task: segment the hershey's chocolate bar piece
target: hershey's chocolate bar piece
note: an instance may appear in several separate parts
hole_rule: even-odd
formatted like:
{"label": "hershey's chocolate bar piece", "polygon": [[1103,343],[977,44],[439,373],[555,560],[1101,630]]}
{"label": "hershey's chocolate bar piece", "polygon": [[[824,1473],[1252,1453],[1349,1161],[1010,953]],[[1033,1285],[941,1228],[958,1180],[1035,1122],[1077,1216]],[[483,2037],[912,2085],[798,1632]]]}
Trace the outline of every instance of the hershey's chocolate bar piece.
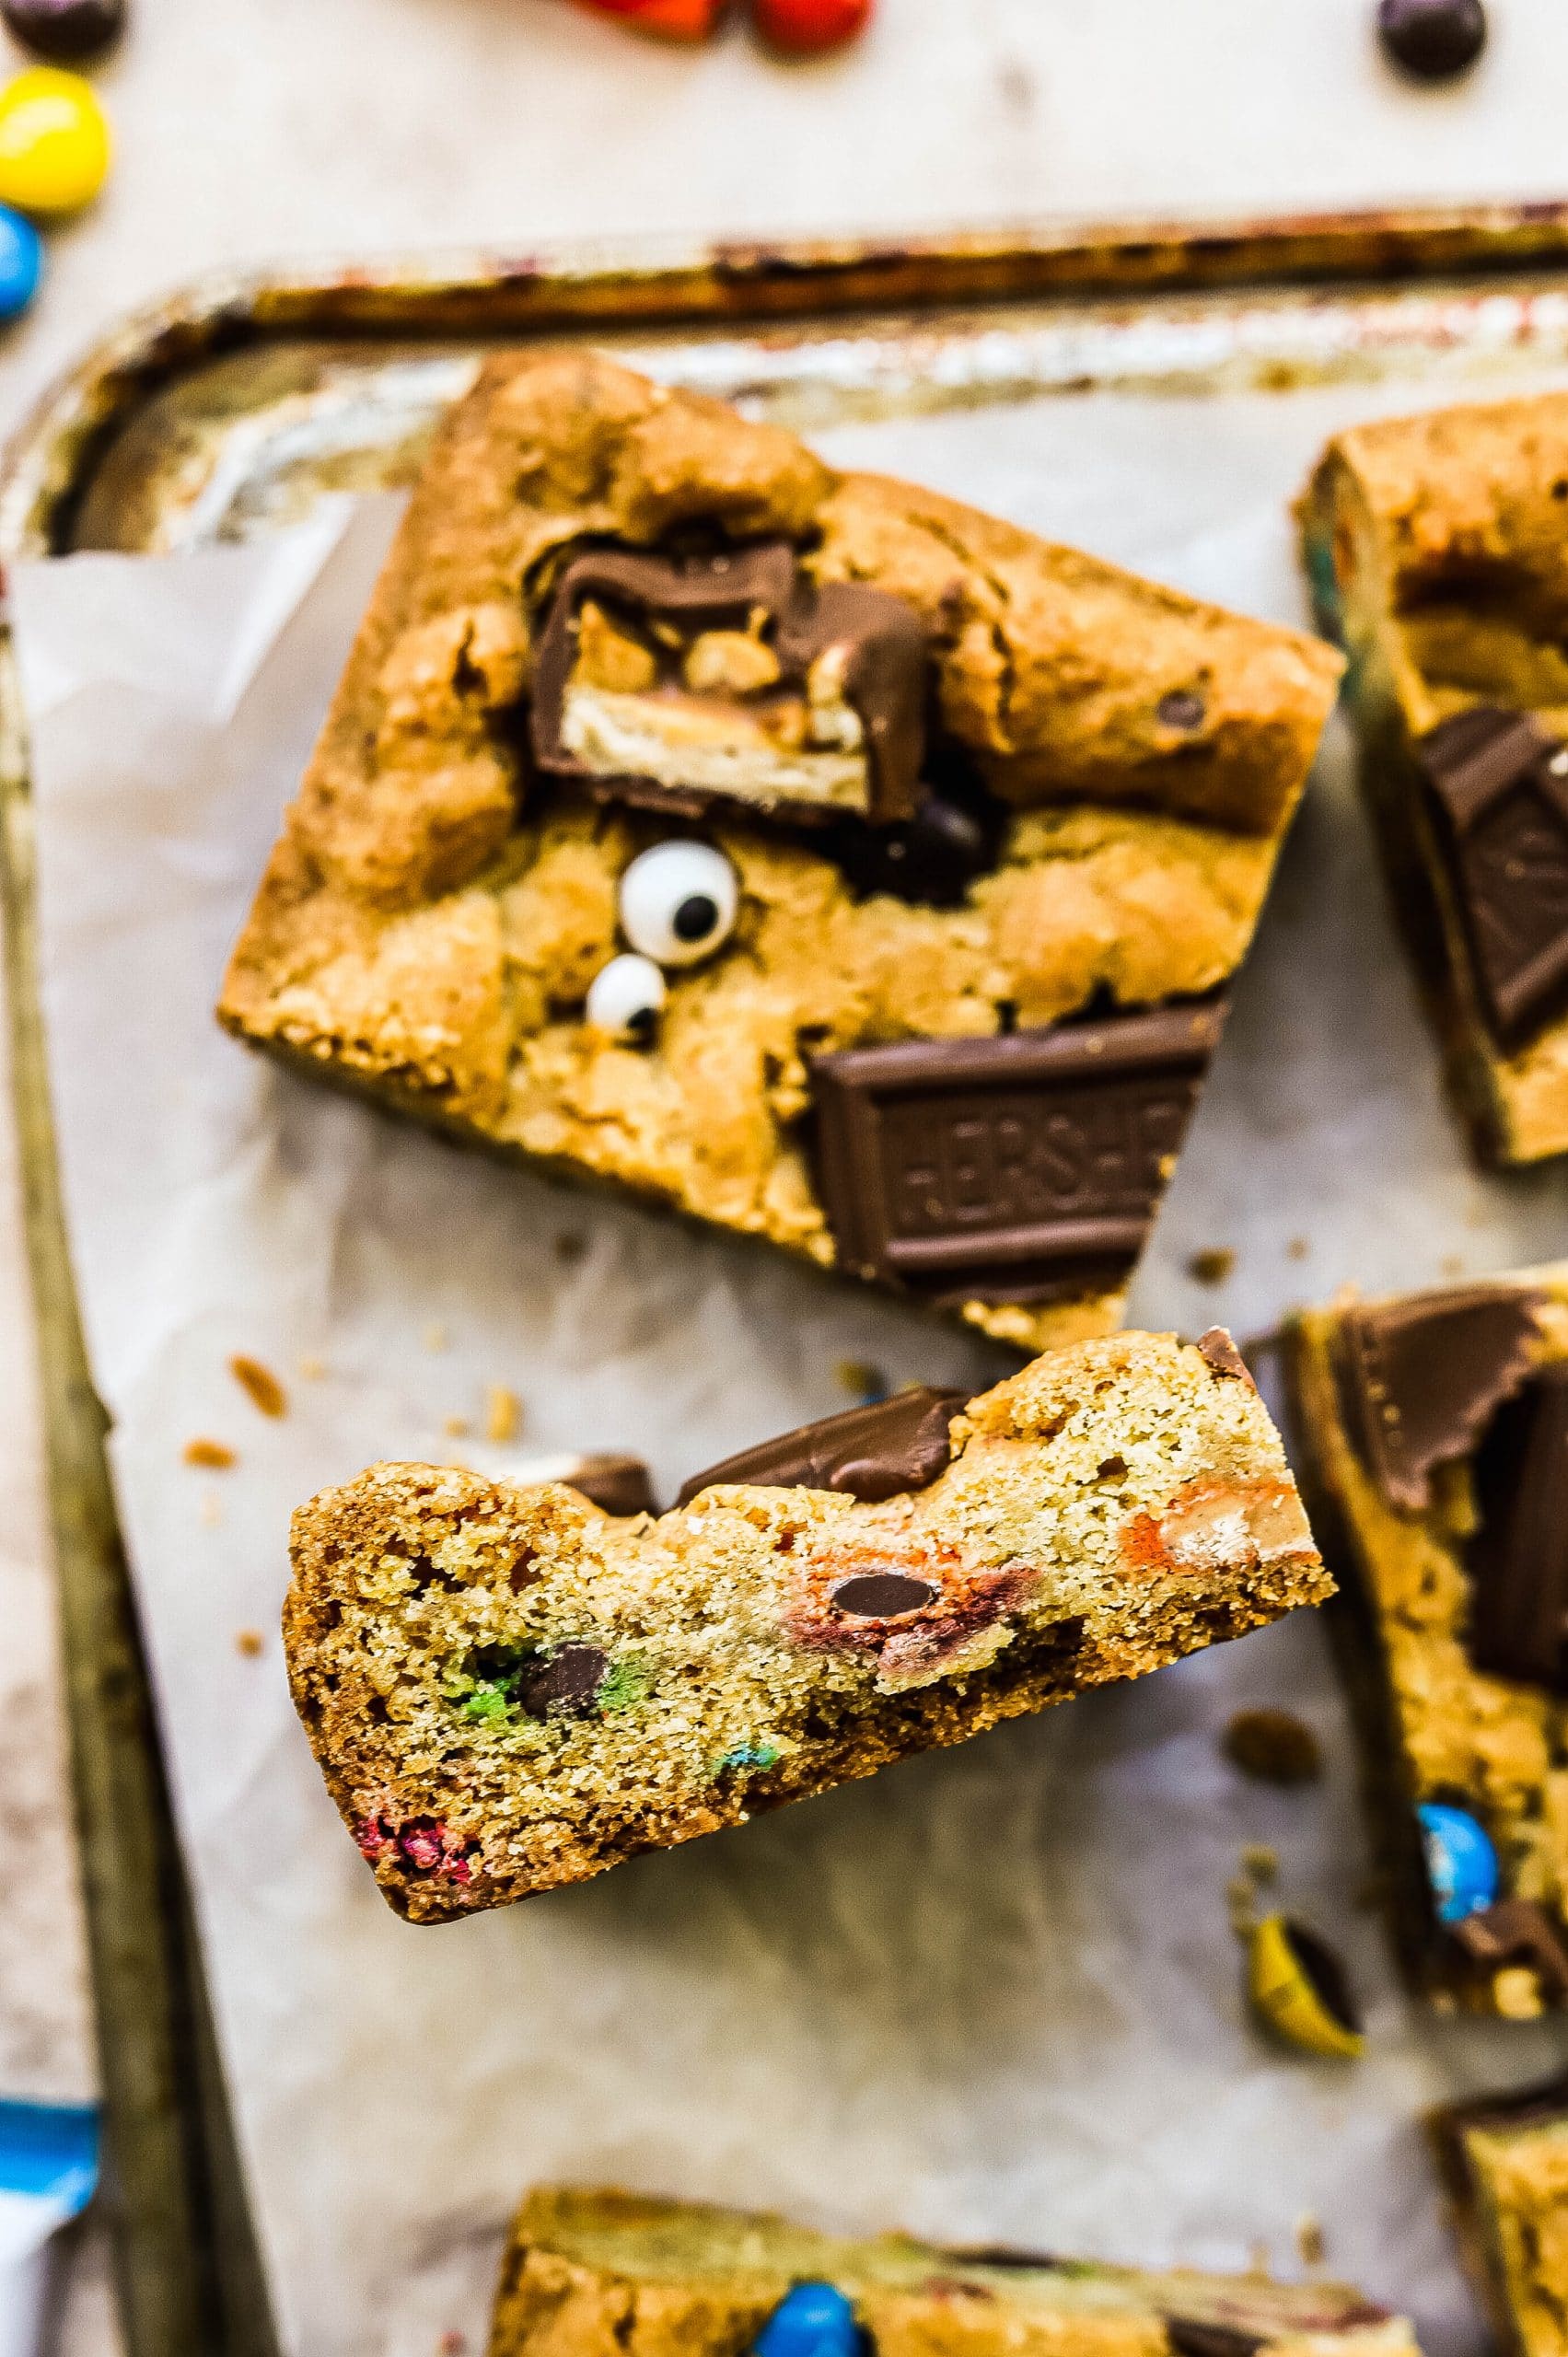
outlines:
{"label": "hershey's chocolate bar piece", "polygon": [[1466,1551],[1472,1586],[1469,1652],[1477,1667],[1493,1674],[1568,1695],[1568,1362],[1541,1366],[1519,1393],[1501,1406],[1472,1461],[1479,1527]]}
{"label": "hershey's chocolate bar piece", "polygon": [[610,1516],[627,1517],[657,1512],[647,1463],[633,1456],[607,1452],[586,1456],[569,1476],[571,1485]]}
{"label": "hershey's chocolate bar piece", "polygon": [[1365,1462],[1390,1503],[1402,1510],[1423,1512],[1431,1502],[1430,1474],[1437,1465],[1470,1456],[1496,1411],[1526,1380],[1536,1354],[1542,1296],[1523,1286],[1477,1283],[1348,1311],[1340,1325],[1339,1373],[1347,1421]]}
{"label": "hershey's chocolate bar piece", "polygon": [[[918,810],[923,750],[929,637],[917,613],[900,598],[863,585],[809,580],[789,543],[776,540],[707,557],[684,559],[612,548],[590,550],[569,563],[559,580],[538,641],[530,722],[534,758],[546,772],[571,777],[595,791],[687,817],[699,816],[726,796],[706,789],[672,786],[651,778],[596,773],[563,744],[566,696],[575,657],[576,617],[586,600],[601,598],[650,622],[664,621],[693,635],[711,631],[745,631],[760,610],[769,618],[771,643],[784,682],[802,689],[816,660],[834,647],[844,650],[842,692],[864,728],[869,786],[868,818],[875,825],[911,820]],[[842,813],[808,802],[782,801],[775,807],[792,819],[825,823]]]}
{"label": "hershey's chocolate bar piece", "polygon": [[704,1489],[724,1485],[802,1488],[839,1492],[871,1504],[929,1486],[950,1461],[949,1422],[968,1404],[969,1393],[920,1387],[805,1426],[738,1454],[686,1481],[677,1504],[684,1508]]}
{"label": "hershey's chocolate bar piece", "polygon": [[1224,1021],[1223,1004],[1208,1002],[988,1037],[926,1039],[845,1051],[811,1060],[819,1185],[841,1265],[938,1302],[1038,1302],[1120,1283],[1139,1258]]}
{"label": "hershey's chocolate bar piece", "polygon": [[1469,1961],[1490,1973],[1512,1966],[1525,1966],[1535,1971],[1550,2002],[1556,2005],[1568,2000],[1568,1947],[1562,1932],[1539,1904],[1512,1898],[1447,1926],[1447,1934]]}
{"label": "hershey's chocolate bar piece", "polygon": [[1461,908],[1485,1016],[1500,1045],[1516,1049],[1568,1006],[1568,750],[1527,714],[1481,705],[1455,716],[1420,740],[1416,751],[1439,817],[1439,829]]}

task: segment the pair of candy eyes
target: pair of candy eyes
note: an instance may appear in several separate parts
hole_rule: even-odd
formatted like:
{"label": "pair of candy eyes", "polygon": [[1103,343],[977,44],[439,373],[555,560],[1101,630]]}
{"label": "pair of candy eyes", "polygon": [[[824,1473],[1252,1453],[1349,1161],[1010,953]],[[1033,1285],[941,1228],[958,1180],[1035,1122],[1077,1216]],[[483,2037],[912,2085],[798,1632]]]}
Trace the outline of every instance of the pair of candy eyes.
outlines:
{"label": "pair of candy eyes", "polygon": [[732,864],[711,844],[674,839],[652,847],[632,862],[621,879],[618,900],[621,929],[632,946],[602,968],[588,990],[585,1015],[590,1024],[613,1038],[641,1045],[651,1037],[667,995],[663,969],[695,964],[719,948],[733,931],[738,906],[738,884]]}

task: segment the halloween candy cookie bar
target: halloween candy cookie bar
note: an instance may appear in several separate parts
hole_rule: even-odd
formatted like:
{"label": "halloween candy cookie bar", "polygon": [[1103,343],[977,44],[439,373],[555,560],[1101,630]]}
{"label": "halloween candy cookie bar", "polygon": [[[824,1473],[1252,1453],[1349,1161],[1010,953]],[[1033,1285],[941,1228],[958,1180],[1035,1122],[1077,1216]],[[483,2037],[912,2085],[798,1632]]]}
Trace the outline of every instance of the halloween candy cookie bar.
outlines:
{"label": "halloween candy cookie bar", "polygon": [[1109,1681],[1134,1677],[1330,1593],[1271,1421],[1227,1338],[1217,1331],[1198,1347],[1135,1333],[1063,1347],[976,1399],[919,1390],[791,1434],[699,1475],[663,1518],[609,1519],[563,1487],[512,1488],[447,1469],[382,1464],[296,1514],[285,1635],[294,1696],[333,1796],[391,1905],[418,1921],[437,1921],[590,1876],[639,1852],[676,1844]]}
{"label": "halloween candy cookie bar", "polygon": [[1185,2268],[1167,2273],[1001,2248],[956,2249],[894,2234],[861,2242],[809,2230],[778,2217],[633,2196],[614,2190],[540,2188],[525,2200],[514,2225],[496,2298],[489,2357],[594,2357],[613,2348],[633,2356],[738,2357],[809,2350],[826,2357],[1237,2357],[1237,2352],[1289,2351],[1337,2357],[1411,2357],[1416,2346],[1411,2324],[1341,2284],[1278,2284],[1262,2273],[1221,2277]]}
{"label": "halloween candy cookie bar", "polygon": [[1511,2357],[1562,2357],[1568,2305],[1568,2079],[1515,2093],[1462,2104],[1439,2113],[1433,2121],[1440,2157],[1454,2203],[1464,2257],[1494,2321],[1498,2347]]}
{"label": "halloween candy cookie bar", "polygon": [[244,1038],[505,1152],[640,1195],[962,1316],[1028,1349],[1109,1327],[1165,1186],[1336,685],[1338,658],[1312,638],[1228,615],[906,484],[832,471],[789,435],[579,351],[496,357],[447,423],[412,503],[223,986],[222,1019]]}
{"label": "halloween candy cookie bar", "polygon": [[1342,435],[1328,449],[1301,504],[1307,556],[1320,619],[1350,653],[1349,691],[1362,740],[1364,788],[1400,916],[1444,1045],[1450,1085],[1481,1154],[1518,1163],[1568,1151],[1568,392],[1372,423]]}
{"label": "halloween candy cookie bar", "polygon": [[1342,1648],[1366,1739],[1370,1794],[1403,1956],[1413,1979],[1439,2000],[1516,2017],[1568,2006],[1568,1266],[1303,1314],[1291,1333],[1291,1362],[1308,1490],[1333,1567],[1349,1590]]}

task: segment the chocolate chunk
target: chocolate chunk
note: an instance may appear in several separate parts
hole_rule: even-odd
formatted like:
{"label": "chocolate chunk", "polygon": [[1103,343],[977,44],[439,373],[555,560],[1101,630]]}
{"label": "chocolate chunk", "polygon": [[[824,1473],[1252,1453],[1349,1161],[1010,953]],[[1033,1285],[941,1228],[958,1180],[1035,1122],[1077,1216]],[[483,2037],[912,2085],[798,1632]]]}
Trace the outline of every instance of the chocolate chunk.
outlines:
{"label": "chocolate chunk", "polygon": [[607,1514],[620,1518],[657,1512],[647,1465],[635,1457],[607,1453],[592,1455],[580,1461],[570,1485]]}
{"label": "chocolate chunk", "polygon": [[1185,731],[1193,731],[1202,726],[1206,716],[1206,704],[1202,695],[1190,691],[1177,691],[1167,693],[1160,701],[1156,708],[1156,716],[1164,726]]}
{"label": "chocolate chunk", "polygon": [[1466,1457],[1474,1450],[1495,1411],[1527,1380],[1539,1340],[1538,1314],[1543,1298],[1521,1286],[1479,1283],[1346,1312],[1340,1326],[1340,1370],[1345,1416],[1363,1456],[1391,1504],[1408,1511],[1423,1511],[1431,1502],[1430,1476],[1435,1465]]}
{"label": "chocolate chunk", "polygon": [[1000,807],[977,794],[960,799],[928,784],[912,819],[886,827],[848,822],[835,831],[828,849],[854,889],[868,894],[886,894],[917,905],[953,907],[962,905],[971,883],[995,866],[1005,821]]}
{"label": "chocolate chunk", "polygon": [[1250,1373],[1226,1328],[1216,1326],[1206,1330],[1197,1344],[1201,1354],[1218,1376],[1240,1379],[1250,1388],[1257,1389]]}
{"label": "chocolate chunk", "polygon": [[528,1715],[541,1719],[553,1711],[574,1718],[589,1715],[610,1664],[608,1656],[596,1646],[568,1643],[518,1676],[515,1688],[516,1702]]}
{"label": "chocolate chunk", "polygon": [[789,1487],[838,1492],[871,1503],[928,1487],[950,1461],[949,1422],[968,1403],[970,1394],[921,1387],[814,1422],[737,1455],[686,1481],[677,1504],[683,1508],[703,1490],[716,1486]]}
{"label": "chocolate chunk", "polygon": [[1486,43],[1487,24],[1482,0],[1380,0],[1377,20],[1379,38],[1388,57],[1411,77],[1427,83],[1451,78],[1469,68]]}
{"label": "chocolate chunk", "polygon": [[102,55],[121,39],[126,22],[126,0],[0,0],[0,18],[17,41],[37,54],[56,63],[75,64]]}
{"label": "chocolate chunk", "polygon": [[1422,739],[1416,750],[1437,816],[1438,830],[1465,925],[1483,1016],[1502,1047],[1516,1048],[1568,1007],[1568,750],[1526,714],[1481,706],[1450,719]]}
{"label": "chocolate chunk", "polygon": [[[916,811],[923,759],[929,642],[919,615],[901,599],[859,584],[811,582],[788,542],[773,541],[692,560],[612,548],[591,550],[571,561],[561,575],[538,637],[530,726],[533,752],[541,770],[578,781],[593,792],[685,816],[700,816],[723,796],[638,777],[596,775],[561,741],[566,697],[575,655],[576,616],[586,599],[603,599],[648,623],[668,622],[686,633],[748,629],[759,610],[768,616],[783,682],[802,690],[817,658],[836,646],[845,649],[843,693],[864,727],[873,822],[910,820]],[[819,823],[836,819],[838,811],[804,802],[778,806],[791,819]]]}
{"label": "chocolate chunk", "polygon": [[1472,1588],[1469,1650],[1477,1668],[1568,1696],[1568,1362],[1542,1366],[1523,1388],[1500,1408],[1473,1458],[1473,1479],[1479,1526],[1466,1550]]}
{"label": "chocolate chunk", "polygon": [[1490,1974],[1510,1967],[1525,1966],[1535,1971],[1548,1998],[1558,2004],[1568,2001],[1568,1946],[1560,1929],[1537,1903],[1511,1898],[1447,1927],[1447,1934],[1469,1962]]}
{"label": "chocolate chunk", "polygon": [[1166,2321],[1169,2345],[1178,2357],[1253,2357],[1267,2345],[1266,2336],[1225,2325],[1182,2317],[1168,2317]]}
{"label": "chocolate chunk", "polygon": [[840,1265],[939,1303],[1043,1301],[1118,1285],[1140,1255],[1223,1022],[1223,1009],[1212,1002],[981,1038],[947,1038],[850,1050],[811,1060],[818,1181]]}
{"label": "chocolate chunk", "polygon": [[928,1581],[890,1573],[859,1575],[842,1580],[830,1591],[830,1601],[837,1611],[858,1618],[893,1619],[920,1610],[933,1601],[939,1591]]}

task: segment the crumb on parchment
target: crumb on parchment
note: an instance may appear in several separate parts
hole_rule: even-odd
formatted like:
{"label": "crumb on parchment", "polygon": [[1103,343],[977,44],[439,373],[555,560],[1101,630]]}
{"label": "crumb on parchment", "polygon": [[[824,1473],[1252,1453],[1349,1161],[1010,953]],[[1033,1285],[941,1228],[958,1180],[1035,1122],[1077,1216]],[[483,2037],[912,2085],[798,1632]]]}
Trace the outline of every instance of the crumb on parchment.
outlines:
{"label": "crumb on parchment", "polygon": [[440,1322],[433,1322],[425,1325],[422,1334],[422,1346],[429,1354],[441,1354],[449,1348],[449,1335],[447,1328]]}
{"label": "crumb on parchment", "polygon": [[1304,2266],[1314,2268],[1323,2265],[1327,2255],[1326,2241],[1321,2223],[1313,2212],[1305,2212],[1298,2220],[1295,2228],[1295,2238],[1298,2254]]}
{"label": "crumb on parchment", "polygon": [[235,1353],[228,1361],[229,1370],[260,1412],[272,1419],[281,1419],[287,1413],[287,1395],[275,1375],[259,1360],[243,1353]]}
{"label": "crumb on parchment", "polygon": [[238,1462],[237,1451],[224,1442],[205,1436],[195,1436],[186,1442],[182,1450],[182,1460],[188,1467],[214,1470],[228,1469]]}
{"label": "crumb on parchment", "polygon": [[470,1420],[465,1415],[455,1413],[447,1416],[443,1422],[443,1431],[447,1437],[459,1438],[468,1435],[470,1430]]}
{"label": "crumb on parchment", "polygon": [[485,1430],[487,1439],[494,1443],[503,1444],[517,1439],[522,1428],[522,1406],[517,1395],[508,1387],[497,1384],[490,1386],[487,1392]]}
{"label": "crumb on parchment", "polygon": [[243,1657],[253,1658],[260,1655],[263,1650],[265,1641],[261,1631],[253,1628],[246,1628],[236,1631],[235,1642],[236,1649]]}
{"label": "crumb on parchment", "polygon": [[296,1371],[302,1380],[314,1383],[323,1380],[327,1372],[325,1362],[315,1354],[307,1353],[300,1356],[297,1362]]}
{"label": "crumb on parchment", "polygon": [[1314,1730],[1292,1712],[1272,1708],[1238,1712],[1229,1720],[1222,1738],[1223,1754],[1243,1773],[1255,1780],[1284,1786],[1315,1782],[1322,1771],[1321,1747]]}
{"label": "crumb on parchment", "polygon": [[1194,1253],[1188,1259],[1187,1269],[1191,1279],[1205,1285],[1217,1285],[1226,1282],[1235,1268],[1237,1257],[1235,1250],[1229,1248],[1211,1248]]}

